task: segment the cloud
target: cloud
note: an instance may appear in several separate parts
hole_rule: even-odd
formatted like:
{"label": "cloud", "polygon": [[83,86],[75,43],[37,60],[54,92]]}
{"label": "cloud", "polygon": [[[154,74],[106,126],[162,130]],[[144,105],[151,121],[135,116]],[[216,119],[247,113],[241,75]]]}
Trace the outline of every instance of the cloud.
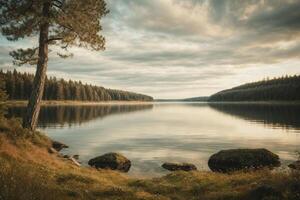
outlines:
{"label": "cloud", "polygon": [[[61,60],[51,55],[49,65],[49,74],[68,79],[70,78],[107,87],[124,89],[148,94],[158,98],[179,98],[188,96],[209,95],[220,90],[249,81],[254,81],[267,76],[280,76],[284,73],[300,73],[299,63],[300,45],[300,0],[232,0],[228,1],[210,0],[147,0],[143,1],[133,0],[112,0],[107,1],[110,11],[109,15],[102,20],[103,28],[103,33],[106,38],[106,52],[92,52],[78,48],[73,48],[74,58],[65,60]],[[27,47],[32,43],[32,39],[10,44],[1,37],[0,42],[0,67],[7,68],[11,59],[6,55],[9,49],[22,46]],[[19,70],[35,71],[33,67],[29,68],[19,68]]]}

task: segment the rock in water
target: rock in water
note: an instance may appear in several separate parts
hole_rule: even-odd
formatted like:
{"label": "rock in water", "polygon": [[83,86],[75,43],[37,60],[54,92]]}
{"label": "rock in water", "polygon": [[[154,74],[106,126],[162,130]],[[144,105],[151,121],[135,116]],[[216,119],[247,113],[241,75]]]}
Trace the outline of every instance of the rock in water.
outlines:
{"label": "rock in water", "polygon": [[68,155],[64,155],[63,158],[69,159],[71,157]]}
{"label": "rock in water", "polygon": [[296,170],[300,170],[300,160],[299,160],[297,161],[296,161],[288,165],[289,168]]}
{"label": "rock in water", "polygon": [[211,156],[208,162],[208,166],[212,171],[221,172],[225,173],[245,169],[256,169],[264,167],[276,167],[280,166],[279,156],[271,152],[266,149],[233,149],[229,150],[223,150]]}
{"label": "rock in water", "polygon": [[57,141],[52,141],[52,146],[56,151],[60,151],[64,148],[68,148],[69,147],[65,144]]}
{"label": "rock in water", "polygon": [[197,168],[194,164],[186,163],[164,163],[162,166],[163,168],[168,170],[171,171],[179,171],[177,170],[188,171],[197,170]]}
{"label": "rock in water", "polygon": [[131,166],[131,161],[122,155],[118,153],[108,153],[101,156],[96,157],[90,160],[89,160],[88,164],[93,167],[98,168],[105,169],[118,170],[124,172],[128,172]]}

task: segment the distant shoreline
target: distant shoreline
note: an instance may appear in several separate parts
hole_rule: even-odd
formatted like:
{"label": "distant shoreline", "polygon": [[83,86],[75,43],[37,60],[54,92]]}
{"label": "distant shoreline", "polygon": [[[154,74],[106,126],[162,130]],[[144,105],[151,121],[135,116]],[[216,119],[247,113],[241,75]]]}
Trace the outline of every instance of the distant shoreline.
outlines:
{"label": "distant shoreline", "polygon": [[[88,106],[109,105],[152,105],[156,103],[174,103],[178,102],[183,103],[197,103],[218,104],[237,104],[242,105],[240,104],[261,105],[268,105],[272,104],[281,105],[300,105],[300,101],[219,101],[221,102],[215,101],[183,101],[155,101],[157,100],[151,101],[101,101],[97,102],[85,101],[80,101],[60,100],[62,101],[56,100],[47,100],[41,102],[42,107],[43,106]],[[9,100],[3,103],[7,106],[25,106],[27,105],[27,101],[23,100]]]}
{"label": "distant shoreline", "polygon": [[289,104],[289,105],[293,104],[297,105],[300,104],[300,101],[209,101],[206,103],[211,104],[276,104],[280,105]]}
{"label": "distant shoreline", "polygon": [[[85,101],[67,101],[63,100],[61,101],[52,100],[48,101],[42,101],[41,104],[43,106],[59,106],[63,105],[68,106],[68,105],[72,106],[76,105],[80,106],[99,105],[137,105],[135,104],[146,105],[152,104],[155,102],[153,101],[101,101],[97,102]],[[6,105],[9,106],[26,106],[28,101],[20,100],[10,100],[3,103]]]}

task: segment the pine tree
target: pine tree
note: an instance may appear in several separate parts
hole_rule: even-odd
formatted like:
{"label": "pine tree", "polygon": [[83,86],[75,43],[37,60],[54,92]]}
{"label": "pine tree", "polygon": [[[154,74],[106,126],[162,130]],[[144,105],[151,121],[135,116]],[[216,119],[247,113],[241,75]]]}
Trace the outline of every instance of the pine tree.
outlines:
{"label": "pine tree", "polygon": [[4,89],[5,87],[5,85],[3,77],[1,75],[0,80],[0,118],[4,116],[5,110],[6,108],[4,103],[3,102],[7,99],[7,95]]}
{"label": "pine tree", "polygon": [[65,98],[64,95],[63,80],[58,81],[60,82],[56,82],[56,98],[54,99],[59,100],[63,100]]}
{"label": "pine tree", "polygon": [[[11,52],[10,54],[14,59],[14,63],[18,65],[29,64],[36,64],[37,66],[32,92],[28,103],[27,114],[23,121],[23,126],[35,130],[40,108],[40,102],[42,98],[45,84],[48,59],[48,45],[58,45],[64,50],[68,50],[69,47],[76,46],[83,47],[98,51],[104,49],[105,39],[99,33],[102,29],[100,19],[108,13],[105,0],[14,0],[0,0],[1,9],[0,10],[0,25],[2,34],[9,40],[14,41],[27,37],[31,37],[39,35],[39,40],[38,47],[23,49],[19,49]],[[70,56],[67,52],[64,54],[60,53],[56,53],[63,58]]]}
{"label": "pine tree", "polygon": [[[127,91],[107,89],[103,87],[96,86],[85,84],[71,80],[67,82],[63,79],[58,80],[57,78],[53,77],[46,77],[43,98],[43,100],[71,100],[94,101],[124,100],[127,101],[137,100],[144,101],[153,101],[152,97],[145,95]],[[33,82],[34,76],[30,74],[26,73],[13,72],[9,71],[6,72],[0,71],[0,79],[2,78],[5,90],[6,90],[10,100],[28,100],[29,96],[28,95],[31,91],[33,86]],[[283,80],[285,84],[297,86],[299,81],[296,80],[300,79],[296,76],[292,82],[289,80]],[[250,87],[253,83],[251,84],[246,84]]]}

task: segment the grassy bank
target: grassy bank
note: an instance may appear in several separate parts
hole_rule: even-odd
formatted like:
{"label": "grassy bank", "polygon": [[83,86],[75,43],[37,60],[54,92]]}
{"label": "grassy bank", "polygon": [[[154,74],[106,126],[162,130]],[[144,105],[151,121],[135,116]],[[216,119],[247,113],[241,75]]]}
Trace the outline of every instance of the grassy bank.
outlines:
{"label": "grassy bank", "polygon": [[17,120],[11,120],[1,119],[0,126],[0,200],[17,199],[23,200],[36,199],[48,200],[53,199],[105,199],[109,200],[124,199],[132,200],[139,199],[168,200],[185,199],[215,200],[224,199],[233,200],[262,199],[267,200],[284,199],[295,200],[300,198],[300,177],[299,173],[293,172],[292,174],[280,173],[275,173],[268,170],[262,170],[254,172],[238,172],[230,175],[217,173],[196,171],[192,172],[176,172],[162,177],[150,179],[132,179],[121,173],[108,170],[98,170],[91,168],[75,166],[73,163],[55,154],[50,154],[48,150],[50,146],[50,140],[40,132],[33,133],[23,129]]}
{"label": "grassy bank", "polygon": [[[49,106],[54,105],[52,106],[67,105],[74,105],[82,106],[87,105],[85,106],[92,105],[126,105],[145,104],[153,104],[153,102],[151,101],[100,101],[96,102],[90,101],[66,101],[62,100],[60,101],[51,100],[47,101],[43,101],[40,103],[44,106]],[[27,101],[19,100],[21,101],[14,101],[10,100],[5,102],[5,105],[10,106],[25,106],[27,105]]]}

